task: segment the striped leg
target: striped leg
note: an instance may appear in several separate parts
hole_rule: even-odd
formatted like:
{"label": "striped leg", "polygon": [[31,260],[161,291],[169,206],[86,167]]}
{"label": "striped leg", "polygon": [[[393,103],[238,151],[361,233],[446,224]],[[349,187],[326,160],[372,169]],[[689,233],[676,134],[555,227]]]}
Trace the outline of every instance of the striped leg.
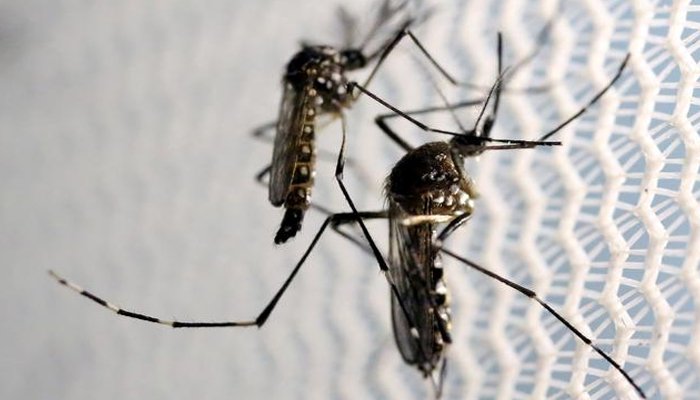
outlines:
{"label": "striped leg", "polygon": [[224,327],[234,327],[239,326],[243,327],[252,326],[257,326],[257,321],[227,322],[183,322],[172,320],[167,320],[123,309],[112,303],[88,291],[58,275],[53,271],[49,269],[49,274],[61,284],[73,290],[83,296],[108,309],[119,315],[131,318],[142,320],[148,322],[160,324],[176,328],[201,328]]}
{"label": "striped leg", "polygon": [[260,314],[254,320],[240,321],[219,321],[209,322],[168,320],[124,309],[84,289],[49,269],[49,274],[62,285],[66,286],[79,294],[108,309],[119,315],[148,322],[169,326],[173,328],[211,328],[234,327],[262,327],[291,283],[325,231],[329,226],[334,227],[345,224],[349,221],[355,222],[357,218],[378,218],[377,212],[361,213],[336,213],[328,216],[314,237],[311,243],[286,280]]}
{"label": "striped leg", "polygon": [[537,293],[497,274],[472,261],[465,258],[449,250],[444,248],[441,244],[437,244],[437,248],[443,253],[456,260],[483,274],[508,286],[536,302],[570,331],[574,335],[598,354],[623,376],[626,381],[632,386],[640,397],[646,399],[646,394],[630,375],[622,367],[622,366],[567,320],[551,306],[537,295]]}

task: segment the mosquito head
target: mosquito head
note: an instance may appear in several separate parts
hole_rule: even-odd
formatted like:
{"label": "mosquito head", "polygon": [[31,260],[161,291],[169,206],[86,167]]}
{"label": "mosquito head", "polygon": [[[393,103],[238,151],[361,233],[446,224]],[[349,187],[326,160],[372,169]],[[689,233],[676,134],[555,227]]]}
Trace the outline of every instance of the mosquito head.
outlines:
{"label": "mosquito head", "polygon": [[364,68],[367,64],[367,60],[361,49],[350,49],[345,49],[340,52],[340,58],[341,62],[347,70],[352,70]]}
{"label": "mosquito head", "polygon": [[477,136],[468,133],[466,134],[455,136],[450,140],[450,145],[453,149],[453,153],[459,154],[463,158],[478,156],[486,149],[484,141]]}

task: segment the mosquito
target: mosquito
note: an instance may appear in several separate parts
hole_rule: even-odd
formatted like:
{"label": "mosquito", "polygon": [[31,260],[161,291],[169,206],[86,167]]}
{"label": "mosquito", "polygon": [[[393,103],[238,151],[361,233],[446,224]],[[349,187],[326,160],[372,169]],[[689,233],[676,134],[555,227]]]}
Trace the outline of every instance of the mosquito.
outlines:
{"label": "mosquito", "polygon": [[[359,46],[350,44],[352,30],[356,24],[355,19],[341,8],[341,21],[345,29],[347,43],[341,50],[333,46],[304,44],[288,63],[282,80],[283,92],[277,121],[263,126],[254,131],[254,136],[263,136],[268,130],[275,129],[271,164],[263,169],[257,176],[258,181],[263,182],[263,178],[268,175],[268,199],[273,206],[285,208],[283,219],[274,239],[275,244],[281,244],[294,237],[301,228],[304,215],[310,204],[315,172],[315,134],[318,117],[324,114],[342,118],[342,110],[350,106],[354,99],[347,92],[346,72],[362,69],[382,55],[391,42],[384,43],[376,50],[368,53],[365,48],[382,27],[397,19],[398,15],[405,13],[406,2],[396,3],[386,0],[380,6],[374,22],[366,37]],[[399,24],[401,32],[413,22],[410,17],[403,17]],[[370,81],[383,61],[380,57],[366,83]]]}
{"label": "mosquito", "polygon": [[[547,140],[581,115],[612,87],[622,74],[630,56],[625,57],[611,81],[577,112],[543,135],[536,141],[491,139],[490,132],[496,120],[504,73],[501,66],[502,40],[499,33],[498,44],[498,64],[499,78],[487,96],[473,129],[454,132],[429,127],[411,116],[431,112],[475,105],[482,101],[466,102],[456,105],[403,112],[355,82],[348,84],[350,90],[358,89],[393,112],[376,118],[377,126],[407,152],[392,169],[385,183],[385,191],[388,209],[382,212],[361,212],[352,207],[363,234],[370,244],[369,251],[377,255],[376,246],[363,221],[367,219],[387,219],[389,223],[389,251],[388,262],[377,256],[377,261],[392,283],[391,311],[395,342],[405,362],[416,367],[425,377],[431,379],[436,392],[436,398],[440,396],[447,363],[445,353],[451,341],[449,296],[440,259],[442,253],[514,289],[536,302],[617,370],[643,399],[647,395],[628,373],[611,357],[531,290],[496,274],[478,264],[443,247],[443,242],[472,216],[478,192],[476,186],[464,168],[465,159],[492,150],[528,149],[540,146],[562,145]],[[401,116],[424,131],[453,136],[449,141],[430,142],[414,148],[389,127],[385,120]],[[343,236],[366,248],[362,242],[344,231]],[[485,114],[490,103],[492,107],[490,114]]]}

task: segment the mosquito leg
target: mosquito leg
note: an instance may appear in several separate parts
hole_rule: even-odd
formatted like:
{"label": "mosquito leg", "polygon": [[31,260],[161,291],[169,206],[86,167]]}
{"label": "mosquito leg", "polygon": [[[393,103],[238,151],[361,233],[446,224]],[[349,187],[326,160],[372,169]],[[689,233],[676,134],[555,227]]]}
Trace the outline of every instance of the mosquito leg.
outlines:
{"label": "mosquito leg", "polygon": [[[467,82],[458,81],[442,66],[415,35],[410,29],[403,29],[398,32],[395,38],[386,45],[379,56],[378,60],[370,74],[363,84],[364,87],[367,87],[380,67],[388,56],[401,41],[404,37],[408,36],[413,44],[417,47],[423,56],[439,73],[443,77],[454,86],[458,86],[482,90],[488,90],[488,87]],[[506,78],[512,76],[516,71],[530,63],[539,52],[541,45],[548,40],[551,29],[552,22],[550,20],[538,34],[536,48],[529,54],[517,63]],[[529,88],[513,89],[509,90],[531,92],[540,92],[548,89],[549,85]],[[373,54],[370,59],[376,57]]]}
{"label": "mosquito leg", "polygon": [[[364,86],[368,86],[373,79],[377,72],[384,62],[390,53],[394,50],[396,46],[401,40],[405,34],[406,29],[410,23],[410,22],[405,23],[396,36],[385,46],[383,48],[379,54],[377,62],[364,82]],[[373,60],[377,55],[376,53],[369,56],[367,60]]]}
{"label": "mosquito leg", "polygon": [[598,101],[615,83],[621,76],[630,58],[630,54],[628,52],[615,75],[607,85],[601,90],[585,105],[577,112],[541,137],[540,140],[546,140],[583,114],[590,107]]}
{"label": "mosquito leg", "polygon": [[461,226],[465,223],[471,218],[471,214],[464,214],[460,215],[452,220],[448,224],[440,233],[437,238],[440,243],[444,241]]}
{"label": "mosquito leg", "polygon": [[387,219],[389,218],[387,210],[381,210],[379,211],[359,211],[356,213],[353,212],[349,213],[336,213],[337,218],[332,221],[332,227],[338,227],[356,223],[358,215],[362,220],[381,219]]}
{"label": "mosquito leg", "polygon": [[336,214],[325,207],[318,205],[314,203],[310,203],[308,207],[317,211],[326,216],[330,216]]}
{"label": "mosquito leg", "polygon": [[477,105],[482,103],[484,100],[467,100],[450,105],[434,106],[416,110],[404,111],[400,113],[396,112],[381,114],[375,117],[375,124],[391,139],[403,149],[407,151],[410,151],[414,148],[402,138],[388,125],[387,120],[392,118],[401,117],[405,115],[411,116],[458,109]]}
{"label": "mosquito leg", "polygon": [[419,49],[422,54],[426,57],[430,64],[446,79],[454,86],[461,86],[473,88],[481,88],[477,85],[467,83],[459,82],[441,66],[409,29],[401,29],[390,43],[387,45],[379,56],[378,60],[367,79],[362,86],[367,87],[374,77],[377,71],[389,55],[396,47],[400,43],[402,39],[408,36]]}
{"label": "mosquito leg", "polygon": [[410,152],[414,147],[407,142],[389,127],[382,115],[375,117],[375,124],[394,142],[406,152]]}
{"label": "mosquito leg", "polygon": [[[476,89],[484,89],[488,90],[489,87],[477,85],[467,82],[462,82],[457,80],[440,65],[433,56],[429,53],[427,49],[409,29],[402,33],[408,36],[415,45],[434,68],[439,71],[442,76],[449,81],[452,85],[457,86],[468,87]],[[551,28],[551,20],[545,26],[538,35],[537,46],[532,52],[516,64],[516,66],[509,71],[507,77],[511,76],[519,69],[531,62],[539,51],[540,46],[548,39]],[[519,89],[522,91],[543,91],[541,87]],[[502,61],[502,54],[499,47],[498,57],[499,65],[499,74]]]}
{"label": "mosquito leg", "polygon": [[641,397],[646,399],[646,395],[642,389],[622,367],[611,357],[596,345],[586,336],[563,317],[542,299],[533,291],[507,279],[477,264],[446,249],[439,244],[435,244],[438,249],[449,256],[465,264],[481,273],[494,279],[516,290],[539,304],[547,311],[557,319],[569,330],[583,342],[590,347],[618,371],[623,375],[626,380],[630,383]]}
{"label": "mosquito leg", "polygon": [[[376,16],[371,28],[367,32],[359,47],[360,49],[364,49],[367,45],[377,33],[383,25],[392,20],[394,16],[404,10],[407,5],[408,1],[402,1],[392,4],[392,0],[384,0],[379,8],[379,12]],[[357,29],[357,21],[354,17],[349,17],[349,13],[343,10],[341,17],[344,26],[346,41],[346,48],[353,42],[350,38],[352,34],[351,31]],[[403,18],[400,27],[397,31],[402,31],[410,26],[423,21],[429,16],[426,14],[418,19],[410,16]],[[366,57],[368,62],[374,60],[378,55],[382,53],[391,39],[383,44],[376,50]],[[344,8],[341,6],[341,10]]]}
{"label": "mosquito leg", "polygon": [[[53,271],[49,271],[49,274],[61,284],[75,291],[85,297],[119,315],[148,322],[160,324],[176,328],[209,328],[232,327],[249,327],[253,326],[262,327],[291,283],[329,225],[335,225],[345,223],[345,221],[354,221],[358,214],[362,219],[363,213],[340,213],[329,215],[321,226],[307,249],[290,274],[271,300],[259,315],[254,320],[209,322],[168,320],[134,311],[123,309],[63,278]],[[368,218],[375,218],[375,213],[368,213]]]}
{"label": "mosquito leg", "polygon": [[53,271],[49,269],[49,274],[61,284],[73,290],[83,296],[108,309],[119,315],[148,322],[166,325],[175,328],[188,327],[186,328],[217,327],[247,327],[256,325],[256,321],[217,322],[183,322],[172,320],[166,320],[161,318],[123,309],[104,299],[88,291],[58,275]]}
{"label": "mosquito leg", "polygon": [[252,136],[256,139],[266,142],[273,142],[274,138],[274,135],[268,135],[268,133],[276,130],[277,125],[277,121],[273,121],[264,124],[256,128],[252,132]]}
{"label": "mosquito leg", "polygon": [[433,382],[434,389],[437,399],[440,399],[443,391],[444,383],[444,379],[446,375],[447,366],[447,362],[448,362],[447,358],[443,358],[442,361],[438,376],[431,376],[431,379]]}
{"label": "mosquito leg", "polygon": [[255,175],[255,179],[258,183],[265,187],[267,187],[269,183],[269,181],[265,179],[265,178],[269,176],[271,169],[272,165],[268,165]]}
{"label": "mosquito leg", "polygon": [[[264,142],[271,143],[274,141],[274,137],[266,133],[274,131],[277,125],[277,121],[273,121],[264,124],[256,128],[252,132],[252,136],[256,139]],[[269,176],[271,169],[271,165],[268,165],[255,175],[256,182],[263,186],[267,188],[269,184],[269,180],[264,179]]]}
{"label": "mosquito leg", "polygon": [[[373,79],[377,72],[384,62],[393,51],[403,38],[407,36],[411,38],[412,42],[419,48],[421,52],[428,60],[433,67],[446,79],[453,85],[474,88],[480,88],[479,85],[468,83],[463,83],[458,81],[442,67],[408,28],[410,21],[401,28],[396,35],[387,45],[380,49],[381,53],[376,53],[369,56],[368,59],[371,60],[378,56],[377,62],[364,82],[363,86],[367,87]],[[357,99],[358,95],[354,97]]]}

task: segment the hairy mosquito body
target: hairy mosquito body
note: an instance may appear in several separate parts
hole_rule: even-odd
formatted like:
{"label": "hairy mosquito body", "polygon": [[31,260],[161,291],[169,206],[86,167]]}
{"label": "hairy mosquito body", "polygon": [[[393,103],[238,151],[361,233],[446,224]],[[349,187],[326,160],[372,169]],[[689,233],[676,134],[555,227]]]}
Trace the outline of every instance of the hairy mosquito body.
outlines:
{"label": "hairy mosquito body", "polygon": [[315,133],[317,117],[322,114],[339,114],[344,107],[348,107],[352,99],[347,92],[347,84],[346,71],[364,67],[367,61],[360,50],[344,50],[340,51],[328,46],[310,46],[297,53],[289,63],[283,81],[284,89],[275,136],[269,183],[269,201],[276,207],[284,206],[285,212],[281,225],[275,237],[275,244],[283,243],[300,231],[305,211],[309,208],[315,171]]}
{"label": "hairy mosquito body", "polygon": [[[282,80],[283,93],[277,121],[274,125],[276,131],[271,164],[258,175],[259,180],[269,172],[268,190],[270,203],[276,207],[285,207],[284,216],[274,239],[276,244],[284,243],[300,231],[305,213],[310,204],[312,188],[314,183],[316,150],[315,139],[318,118],[321,114],[343,119],[343,109],[349,108],[355,98],[347,92],[347,72],[365,68],[374,59],[379,59],[366,82],[372,78],[386,56],[396,44],[404,31],[414,20],[406,15],[398,23],[398,29],[376,51],[368,52],[364,48],[380,28],[395,21],[397,15],[405,14],[405,2],[394,3],[386,0],[380,7],[373,25],[362,44],[353,46],[349,42],[342,48],[306,45],[290,59]],[[354,29],[355,20],[341,9],[346,31]],[[262,129],[258,129],[255,134],[259,135]]]}
{"label": "hairy mosquito body", "polygon": [[[436,107],[404,113],[355,82],[350,83],[350,90],[358,89],[393,112],[376,118],[377,124],[386,134],[407,152],[393,168],[385,184],[388,209],[385,216],[389,221],[390,248],[387,266],[392,285],[391,304],[395,341],[404,361],[418,368],[424,376],[432,379],[438,398],[441,394],[446,362],[445,355],[448,346],[451,342],[449,297],[439,255],[444,254],[518,291],[536,302],[609,363],[630,383],[640,397],[646,398],[645,393],[629,374],[613,359],[531,290],[500,276],[477,264],[443,247],[443,242],[472,215],[478,194],[474,184],[464,168],[465,158],[476,156],[490,150],[522,149],[561,144],[547,140],[586,111],[620,78],[629,58],[629,54],[622,63],[613,79],[580,110],[535,141],[494,139],[489,135],[496,120],[504,73],[501,64],[502,42],[499,34],[499,78],[489,94],[472,129],[453,132],[429,127],[411,116],[428,112],[454,110],[455,106]],[[401,116],[425,131],[451,135],[452,139],[446,142],[431,142],[414,148],[389,127],[385,120]],[[374,249],[373,242],[360,218],[361,229]],[[482,101],[460,103],[458,107],[464,107],[482,103]],[[491,103],[492,111],[485,112]]]}
{"label": "hairy mosquito body", "polygon": [[417,366],[427,377],[441,365],[447,346],[451,343],[450,330],[450,313],[449,296],[438,249],[434,244],[438,223],[449,220],[461,215],[468,217],[472,212],[477,193],[471,180],[462,174],[456,166],[448,142],[432,142],[424,145],[406,154],[393,168],[386,182],[385,190],[388,206],[390,244],[389,253],[389,263],[392,279],[403,299],[407,314],[415,326],[411,325],[397,301],[396,296],[392,296],[392,318],[395,341],[404,360],[408,363]]}

